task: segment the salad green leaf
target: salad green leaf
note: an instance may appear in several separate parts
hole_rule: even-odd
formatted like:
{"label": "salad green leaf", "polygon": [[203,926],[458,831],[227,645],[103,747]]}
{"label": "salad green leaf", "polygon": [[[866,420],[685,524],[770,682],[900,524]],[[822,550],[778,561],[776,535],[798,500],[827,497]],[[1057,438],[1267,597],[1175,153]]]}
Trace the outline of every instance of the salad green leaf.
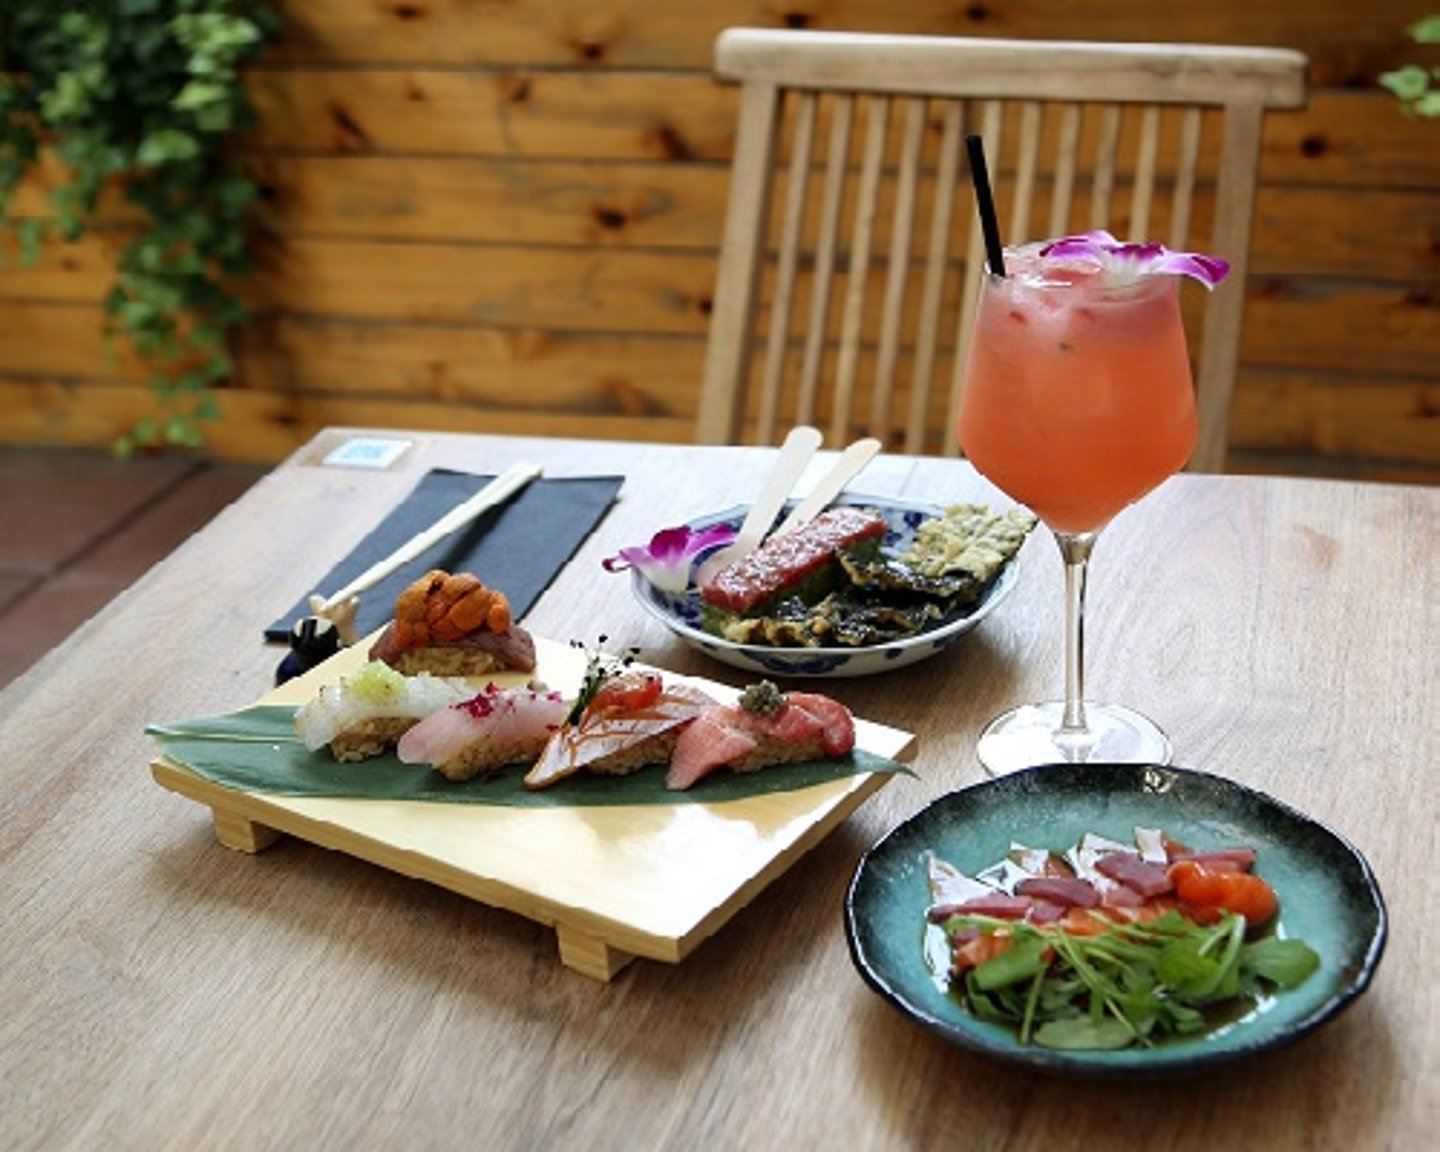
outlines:
{"label": "salad green leaf", "polygon": [[1259,978],[1283,989],[1295,988],[1318,969],[1319,956],[1301,940],[1267,937],[1245,946],[1243,950],[1243,965]]}
{"label": "salad green leaf", "polygon": [[978,1018],[1016,1025],[1022,1042],[1053,1048],[1107,1050],[1154,1043],[1168,1037],[1196,1033],[1212,1026],[1208,1012],[1218,1006],[1239,1006],[1276,988],[1294,987],[1319,967],[1319,956],[1302,941],[1269,937],[1246,944],[1246,922],[1242,916],[1226,912],[1213,924],[1198,924],[1173,911],[1147,922],[1121,923],[1096,935],[1076,935],[1057,929],[974,914],[952,915],[941,925],[950,937],[1003,932],[1011,938],[1009,947],[967,971],[951,988]]}

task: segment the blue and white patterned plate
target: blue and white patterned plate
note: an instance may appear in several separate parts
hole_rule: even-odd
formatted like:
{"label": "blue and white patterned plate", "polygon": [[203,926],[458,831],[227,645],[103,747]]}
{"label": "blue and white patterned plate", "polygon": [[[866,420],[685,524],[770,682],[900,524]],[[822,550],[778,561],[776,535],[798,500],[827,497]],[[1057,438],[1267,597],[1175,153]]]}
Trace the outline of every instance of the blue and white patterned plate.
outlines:
{"label": "blue and white patterned plate", "polygon": [[[681,639],[718,661],[752,672],[791,677],[861,677],[901,668],[929,657],[951,646],[992,612],[1012,590],[1018,577],[1018,558],[1007,563],[979,603],[968,610],[902,640],[875,646],[789,647],[735,643],[701,630],[702,603],[699,591],[693,584],[683,593],[668,592],[653,585],[639,570],[632,570],[632,592],[642,607]],[[847,494],[836,502],[876,509],[885,519],[888,530],[882,547],[888,552],[904,552],[914,540],[916,527],[925,519],[944,514],[940,506]],[[748,509],[743,505],[689,521],[695,531],[725,523],[738,530]],[[788,514],[789,506],[777,519]]]}

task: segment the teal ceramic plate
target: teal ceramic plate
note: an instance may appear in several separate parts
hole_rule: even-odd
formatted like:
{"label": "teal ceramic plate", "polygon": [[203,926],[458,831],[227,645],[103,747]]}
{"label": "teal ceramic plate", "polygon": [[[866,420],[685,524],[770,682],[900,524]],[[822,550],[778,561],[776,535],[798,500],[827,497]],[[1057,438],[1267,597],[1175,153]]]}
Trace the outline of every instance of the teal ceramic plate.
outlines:
{"label": "teal ceramic plate", "polygon": [[[1122,1075],[1192,1070],[1289,1045],[1334,1017],[1366,989],[1379,962],[1388,930],[1383,898],[1369,866],[1360,853],[1333,832],[1269,796],[1213,775],[1168,766],[1051,765],[988,781],[942,797],[885,835],[861,860],[846,898],[845,919],[852,960],[867,984],[906,1015],[960,1047],[1033,1068],[1086,1075]],[[1281,900],[1279,931],[1307,942],[1321,957],[1321,968],[1297,988],[1277,994],[1266,1008],[1200,1036],[1116,1052],[1056,1051],[1021,1045],[1012,1030],[974,1018],[939,985],[924,956],[925,915],[929,900],[925,860],[931,851],[970,874],[1003,857],[1013,839],[1040,847],[1065,848],[1090,831],[1128,842],[1135,827],[1160,828],[1196,849],[1242,844],[1257,848],[1256,871],[1271,883]]]}

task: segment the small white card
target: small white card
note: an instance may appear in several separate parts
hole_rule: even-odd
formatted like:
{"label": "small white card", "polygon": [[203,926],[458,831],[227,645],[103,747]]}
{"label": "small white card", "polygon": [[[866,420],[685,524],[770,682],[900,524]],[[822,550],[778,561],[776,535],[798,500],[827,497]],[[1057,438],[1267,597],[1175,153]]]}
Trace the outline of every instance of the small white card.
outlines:
{"label": "small white card", "polygon": [[386,470],[409,449],[413,442],[409,440],[374,437],[355,437],[346,440],[324,456],[322,463],[327,466]]}

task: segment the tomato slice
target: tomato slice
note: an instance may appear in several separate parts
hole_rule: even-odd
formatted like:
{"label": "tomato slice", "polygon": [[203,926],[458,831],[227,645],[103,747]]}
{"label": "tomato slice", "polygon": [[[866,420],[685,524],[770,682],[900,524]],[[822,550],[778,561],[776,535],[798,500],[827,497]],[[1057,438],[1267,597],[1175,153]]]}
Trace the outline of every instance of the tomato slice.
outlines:
{"label": "tomato slice", "polygon": [[992,932],[975,936],[964,941],[955,948],[953,955],[955,972],[960,972],[980,965],[1011,950],[1015,942],[1010,936]]}
{"label": "tomato slice", "polygon": [[594,711],[615,710],[626,712],[642,709],[656,702],[662,694],[662,679],[658,674],[631,670],[613,677],[602,686],[591,701],[589,708]]}

